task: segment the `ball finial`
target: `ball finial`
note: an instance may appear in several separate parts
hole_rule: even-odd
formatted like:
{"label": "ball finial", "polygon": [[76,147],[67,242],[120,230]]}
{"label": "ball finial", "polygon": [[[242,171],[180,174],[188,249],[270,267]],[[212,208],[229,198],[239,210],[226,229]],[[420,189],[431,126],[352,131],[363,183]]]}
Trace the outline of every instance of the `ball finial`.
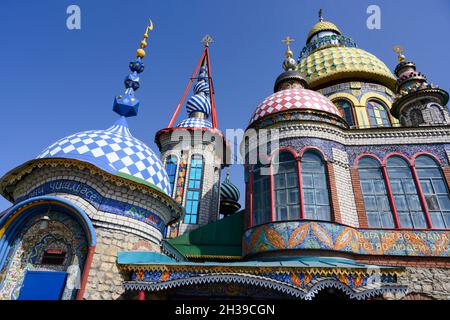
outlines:
{"label": "ball finial", "polygon": [[403,54],[404,49],[401,46],[397,45],[393,47],[393,51],[396,52],[398,56],[397,57],[398,62],[403,62],[405,60],[405,56]]}

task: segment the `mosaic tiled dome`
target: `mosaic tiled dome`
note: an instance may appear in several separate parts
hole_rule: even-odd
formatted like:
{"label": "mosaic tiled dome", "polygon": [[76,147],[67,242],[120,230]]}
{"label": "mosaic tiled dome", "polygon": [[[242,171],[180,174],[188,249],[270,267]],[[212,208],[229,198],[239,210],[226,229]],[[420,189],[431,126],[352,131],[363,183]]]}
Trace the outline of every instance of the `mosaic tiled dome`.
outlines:
{"label": "mosaic tiled dome", "polygon": [[68,158],[88,162],[107,172],[114,174],[124,174],[141,179],[159,188],[169,196],[171,193],[170,184],[167,174],[158,157],[149,147],[139,140],[133,137],[130,132],[124,117],[122,117],[112,126],[106,130],[94,130],[77,133],[59,140],[44,150],[37,158]]}
{"label": "mosaic tiled dome", "polygon": [[340,113],[334,104],[325,96],[318,92],[306,89],[296,88],[298,89],[289,89],[276,92],[265,99],[256,109],[249,123],[251,123],[264,117],[282,111],[298,109],[306,109],[322,111],[341,117]]}
{"label": "mosaic tiled dome", "polygon": [[308,40],[315,34],[319,32],[326,31],[333,31],[337,33],[337,34],[341,34],[341,33],[337,26],[334,24],[328,21],[320,21],[316,23],[310,30],[307,37]]}
{"label": "mosaic tiled dome", "polygon": [[392,89],[395,87],[395,78],[387,66],[383,62],[373,55],[361,49],[352,47],[329,47],[314,52],[310,54],[305,58],[301,60],[298,66],[298,70],[305,76],[310,86],[313,87],[319,86],[327,82],[339,79],[340,80],[347,78],[350,79],[360,78],[358,79],[376,80],[385,84]]}

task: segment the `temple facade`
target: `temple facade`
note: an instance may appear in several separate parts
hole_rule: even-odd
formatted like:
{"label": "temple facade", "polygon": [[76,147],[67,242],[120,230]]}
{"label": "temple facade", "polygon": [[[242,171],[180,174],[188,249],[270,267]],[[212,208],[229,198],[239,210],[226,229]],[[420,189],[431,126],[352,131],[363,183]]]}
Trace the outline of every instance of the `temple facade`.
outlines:
{"label": "temple facade", "polygon": [[0,214],[0,300],[29,299],[264,299],[342,300],[353,299],[450,299],[450,119],[447,92],[430,82],[413,61],[408,60],[399,46],[394,47],[399,62],[393,72],[374,55],[360,48],[333,23],[325,20],[319,13],[319,20],[307,34],[305,45],[296,60],[290,46],[293,40],[288,36],[284,41],[287,46],[281,74],[274,76],[274,90],[261,102],[249,107],[248,124],[240,148],[243,163],[245,192],[242,196],[227,171],[232,163],[230,144],[218,126],[209,48],[212,38],[206,35],[201,56],[169,124],[154,135],[159,155],[131,134],[126,118],[137,115],[140,103],[134,93],[140,88],[140,76],[144,69],[145,50],[152,24],[148,26],[124,83],[125,92],[115,97],[113,107],[119,118],[110,128],[77,133],[61,139],[46,148],[35,158],[11,170],[0,179],[0,193],[13,204]]}

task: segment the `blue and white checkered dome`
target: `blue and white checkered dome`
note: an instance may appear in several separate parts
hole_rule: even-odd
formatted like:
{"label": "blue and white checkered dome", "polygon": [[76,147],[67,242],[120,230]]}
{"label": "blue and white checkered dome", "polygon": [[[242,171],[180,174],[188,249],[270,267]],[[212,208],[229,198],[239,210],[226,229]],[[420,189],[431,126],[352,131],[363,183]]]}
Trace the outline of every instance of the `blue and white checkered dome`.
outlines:
{"label": "blue and white checkered dome", "polygon": [[227,179],[221,184],[220,197],[221,200],[237,202],[239,201],[240,195],[239,189],[234,184],[229,181],[228,176]]}
{"label": "blue and white checkered dome", "polygon": [[187,100],[186,108],[188,115],[190,115],[194,112],[200,112],[204,113],[207,117],[211,114],[211,105],[210,100],[208,95],[198,93],[190,97],[188,101]]}
{"label": "blue and white checkered dome", "polygon": [[65,158],[74,159],[90,163],[107,172],[114,174],[120,173],[132,176],[143,180],[159,188],[168,195],[172,194],[168,176],[164,168],[157,155],[145,144],[132,136],[129,129],[125,118],[121,117],[114,125],[105,130],[96,130],[86,131],[74,134],[59,140],[44,150],[37,158]]}
{"label": "blue and white checkered dome", "polygon": [[199,118],[188,118],[184,120],[177,126],[179,127],[198,128],[212,128],[212,126],[211,122],[205,119]]}

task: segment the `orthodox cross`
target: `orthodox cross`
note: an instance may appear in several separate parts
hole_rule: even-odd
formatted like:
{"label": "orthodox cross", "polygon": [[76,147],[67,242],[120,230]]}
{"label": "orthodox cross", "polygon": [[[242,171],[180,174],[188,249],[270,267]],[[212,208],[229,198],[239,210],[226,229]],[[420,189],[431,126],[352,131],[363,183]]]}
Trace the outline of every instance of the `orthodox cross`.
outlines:
{"label": "orthodox cross", "polygon": [[291,38],[289,37],[291,36],[287,36],[286,38],[281,41],[286,44],[288,48],[289,51],[290,49],[290,43],[295,41],[295,39]]}
{"label": "orthodox cross", "polygon": [[214,42],[211,36],[207,34],[207,35],[204,36],[201,42],[203,43],[205,47],[208,47],[210,43]]}

